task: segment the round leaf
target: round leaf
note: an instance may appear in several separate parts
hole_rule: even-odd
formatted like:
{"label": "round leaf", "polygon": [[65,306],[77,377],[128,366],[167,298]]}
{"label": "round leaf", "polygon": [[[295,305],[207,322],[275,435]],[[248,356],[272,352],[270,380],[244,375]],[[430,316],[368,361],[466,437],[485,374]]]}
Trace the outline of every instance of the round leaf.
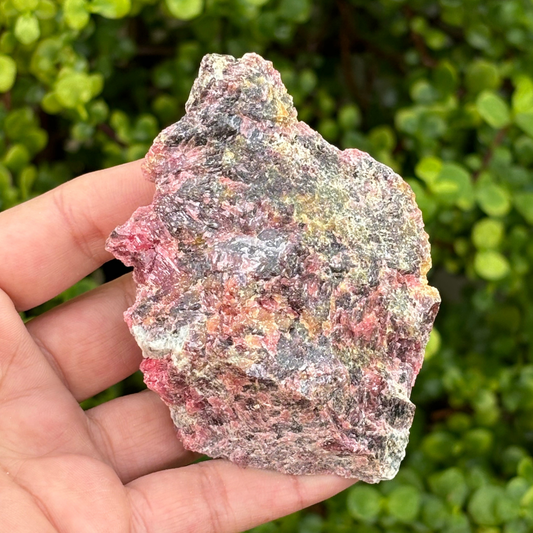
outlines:
{"label": "round leaf", "polygon": [[33,15],[29,13],[25,13],[18,17],[15,24],[14,33],[18,41],[25,45],[28,45],[36,41],[40,35],[40,29],[38,19]]}
{"label": "round leaf", "polygon": [[86,0],[66,0],[63,6],[63,10],[66,22],[69,27],[76,30],[80,30],[84,28],[89,21],[90,17],[88,10],[88,4]]}
{"label": "round leaf", "polygon": [[116,19],[121,18],[127,15],[131,8],[131,0],[93,0],[89,7],[91,11],[104,17],[110,19]]}
{"label": "round leaf", "polygon": [[340,125],[342,129],[347,130],[351,129],[356,128],[360,125],[361,119],[361,114],[359,108],[354,104],[347,104],[341,108],[339,112],[338,119]]}
{"label": "round leaf", "polygon": [[57,7],[56,3],[52,0],[40,0],[36,9],[35,13],[39,19],[47,20],[54,18],[57,12]]}
{"label": "round leaf", "polygon": [[288,20],[301,23],[306,21],[309,17],[311,9],[311,2],[308,0],[281,0],[279,7],[279,13],[281,17]]}
{"label": "round leaf", "polygon": [[522,113],[517,113],[514,119],[515,123],[527,134],[531,137],[533,137],[533,111],[530,111]]}
{"label": "round leaf", "polygon": [[521,135],[514,143],[514,147],[518,160],[521,164],[525,166],[529,166],[533,161],[533,139],[525,135]]}
{"label": "round leaf", "polygon": [[425,499],[422,511],[422,518],[424,523],[433,531],[443,528],[446,524],[449,513],[444,503],[437,497],[429,495]]}
{"label": "round leaf", "polygon": [[507,214],[511,207],[511,203],[509,195],[505,189],[493,183],[487,183],[477,188],[476,193],[476,198],[479,205],[485,213],[491,216],[503,216]]}
{"label": "round leaf", "polygon": [[36,9],[39,3],[39,0],[12,0],[14,6],[18,11],[22,12],[27,11],[31,11]]}
{"label": "round leaf", "polygon": [[513,199],[514,204],[517,210],[525,219],[528,223],[533,225],[533,192],[517,192]]}
{"label": "round leaf", "polygon": [[433,183],[437,178],[441,171],[443,166],[442,162],[439,158],[433,157],[425,157],[417,164],[415,168],[415,172],[416,176],[424,181],[429,184]]}
{"label": "round leaf", "polygon": [[453,449],[456,442],[454,438],[449,432],[441,431],[435,431],[424,437],[422,444],[422,448],[425,454],[430,458],[439,461],[446,459],[453,453]]}
{"label": "round leaf", "polygon": [[509,274],[510,268],[508,261],[502,254],[494,251],[479,251],[475,257],[474,266],[477,273],[483,279],[491,281],[496,281],[504,278]]}
{"label": "round leaf", "polygon": [[171,14],[175,17],[179,19],[186,20],[190,20],[197,17],[202,13],[203,7],[203,0],[165,0],[167,6]]}
{"label": "round leaf", "polygon": [[468,494],[468,487],[464,476],[460,469],[453,467],[437,473],[429,478],[429,484],[432,492],[438,496],[440,496],[453,505],[462,506]]}
{"label": "round leaf", "polygon": [[420,491],[416,488],[412,486],[400,486],[391,492],[388,497],[388,509],[390,514],[400,522],[408,523],[414,521],[417,517],[420,511],[421,497]]}
{"label": "round leaf", "polygon": [[468,431],[464,436],[465,449],[466,449],[476,456],[488,453],[491,449],[493,444],[493,434],[488,429],[482,428],[475,428]]}
{"label": "round leaf", "polygon": [[516,82],[516,88],[512,98],[512,104],[513,110],[517,113],[526,113],[533,110],[533,80],[526,76],[521,76]]}
{"label": "round leaf", "polygon": [[489,218],[485,218],[475,224],[472,233],[472,240],[477,249],[490,249],[497,248],[500,244],[502,240],[504,232],[504,227],[501,221]]}
{"label": "round leaf", "polygon": [[452,205],[454,204],[463,209],[468,210],[473,206],[474,198],[474,192],[470,175],[463,167],[455,163],[444,163],[439,174],[435,180],[430,183],[430,188],[439,198],[444,203]]}
{"label": "round leaf", "polygon": [[527,480],[528,482],[533,484],[533,459],[530,457],[525,457],[519,463],[517,472],[519,476],[520,476]]}
{"label": "round leaf", "polygon": [[359,520],[370,522],[374,521],[379,515],[381,508],[381,496],[378,490],[373,487],[365,485],[356,485],[349,490],[347,501],[347,506],[348,510],[353,517]]}
{"label": "round leaf", "polygon": [[476,100],[476,106],[478,111],[484,120],[492,127],[498,129],[508,126],[511,120],[510,112],[507,104],[501,97],[494,93],[489,91],[483,91]]}
{"label": "round leaf", "polygon": [[483,90],[496,89],[500,85],[501,81],[500,75],[497,66],[485,60],[478,60],[469,65],[466,75],[465,80],[467,88],[473,93],[477,93]]}
{"label": "round leaf", "polygon": [[468,505],[468,512],[476,524],[487,526],[492,526],[500,524],[501,520],[497,514],[497,502],[503,497],[504,493],[502,488],[490,485],[479,487],[473,495]]}
{"label": "round leaf", "polygon": [[0,92],[5,92],[9,91],[12,87],[15,81],[16,75],[17,70],[15,61],[11,57],[4,55],[0,55]]}
{"label": "round leaf", "polygon": [[30,159],[30,155],[28,149],[22,144],[18,143],[11,146],[7,152],[4,157],[4,163],[7,168],[13,172],[18,172],[22,170],[29,163]]}
{"label": "round leaf", "polygon": [[92,88],[89,82],[89,78],[85,73],[73,72],[59,79],[55,88],[55,94],[59,102],[66,108],[75,108],[89,101],[92,96]]}

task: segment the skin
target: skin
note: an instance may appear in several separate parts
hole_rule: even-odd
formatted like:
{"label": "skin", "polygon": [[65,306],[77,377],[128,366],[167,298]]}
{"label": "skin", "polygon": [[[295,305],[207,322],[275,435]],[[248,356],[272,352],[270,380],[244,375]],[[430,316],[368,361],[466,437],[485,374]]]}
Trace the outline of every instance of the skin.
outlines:
{"label": "skin", "polygon": [[336,494],[355,482],[332,476],[290,476],[268,471],[243,469],[223,459],[190,465],[197,456],[184,449],[176,437],[167,408],[151,390],[120,398],[84,412],[78,404],[136,371],[142,357],[121,316],[133,302],[135,289],[129,274],[68,302],[24,324],[18,313],[49,300],[112,258],[104,249],[104,241],[115,226],[124,222],[138,206],[150,203],[154,186],[143,178],[138,161],[79,177],[43,195],[0,214],[0,312],[0,514],[3,530],[15,532],[107,533],[238,532],[298,510]]}

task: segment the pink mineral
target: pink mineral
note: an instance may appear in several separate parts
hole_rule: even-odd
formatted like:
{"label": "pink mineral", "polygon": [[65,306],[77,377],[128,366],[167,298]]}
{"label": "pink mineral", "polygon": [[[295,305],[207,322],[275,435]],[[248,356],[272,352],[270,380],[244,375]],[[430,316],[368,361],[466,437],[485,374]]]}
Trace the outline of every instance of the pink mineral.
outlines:
{"label": "pink mineral", "polygon": [[186,448],[215,457],[224,457],[240,465],[271,469],[293,474],[329,473],[373,482],[394,477],[403,458],[415,409],[409,398],[439,304],[439,293],[427,284],[426,274],[430,267],[429,242],[411,189],[395,172],[359,150],[337,150],[298,118],[291,99],[271,63],[252,53],[240,59],[218,55],[205,56],[181,120],[160,133],[146,157],[143,173],[157,185],[152,205],[137,209],[129,221],[112,232],[106,247],[134,270],[138,298],[124,316],[145,357],[141,367],[147,384],[168,405],[179,436]]}

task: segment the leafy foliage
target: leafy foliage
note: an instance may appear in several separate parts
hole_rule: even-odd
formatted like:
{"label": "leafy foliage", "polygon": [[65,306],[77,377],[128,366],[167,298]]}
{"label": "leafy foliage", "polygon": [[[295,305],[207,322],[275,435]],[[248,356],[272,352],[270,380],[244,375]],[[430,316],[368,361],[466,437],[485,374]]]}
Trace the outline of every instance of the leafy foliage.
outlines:
{"label": "leafy foliage", "polygon": [[[524,533],[533,529],[533,282],[530,274],[533,258],[533,3],[529,0],[317,0],[3,0],[0,7],[0,208],[4,209],[42,193],[80,173],[143,157],[157,131],[179,118],[201,58],[207,51],[238,55],[255,50],[272,60],[281,73],[302,118],[320,131],[326,139],[342,147],[360,147],[406,176],[416,195],[431,238],[434,265],[430,280],[441,289],[443,303],[412,398],[418,407],[407,456],[397,479],[370,488],[360,484],[323,504],[257,528],[255,532],[377,532]],[[85,408],[140,387],[137,376],[87,402]],[[36,313],[98,283],[95,276],[32,314]]]}

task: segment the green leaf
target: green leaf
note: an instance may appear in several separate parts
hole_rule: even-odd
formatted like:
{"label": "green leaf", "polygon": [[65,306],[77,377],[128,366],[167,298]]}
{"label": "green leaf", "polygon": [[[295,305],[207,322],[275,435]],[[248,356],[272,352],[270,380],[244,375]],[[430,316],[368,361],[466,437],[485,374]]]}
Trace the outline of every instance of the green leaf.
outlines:
{"label": "green leaf", "polygon": [[31,165],[24,168],[21,172],[18,180],[18,184],[21,192],[21,199],[24,200],[28,199],[31,188],[37,176],[37,170],[35,166]]}
{"label": "green leaf", "polygon": [[104,78],[101,73],[92,74],[88,77],[88,81],[91,92],[91,99],[99,95],[103,89],[104,83]]}
{"label": "green leaf", "polygon": [[526,480],[533,485],[533,459],[530,457],[525,457],[519,463],[517,471],[518,475]]}
{"label": "green leaf", "polygon": [[202,12],[204,5],[204,0],[165,0],[167,7],[172,15],[177,18],[184,20],[190,20],[199,16]]}
{"label": "green leaf", "polygon": [[530,527],[525,520],[514,520],[506,523],[505,526],[504,533],[530,533]]}
{"label": "green leaf", "polygon": [[326,118],[321,120],[318,124],[317,129],[320,134],[327,140],[331,142],[334,142],[338,135],[338,126],[336,121],[330,118]]}
{"label": "green leaf", "polygon": [[437,195],[442,202],[451,205],[456,205],[462,209],[467,210],[471,209],[474,205],[474,191],[470,174],[461,165],[447,162],[443,164],[440,172],[436,179],[430,184],[430,188],[435,195]]}
{"label": "green leaf", "polygon": [[447,125],[443,118],[437,113],[427,111],[420,114],[420,118],[417,131],[418,136],[424,143],[431,139],[436,139],[444,135],[447,130]]}
{"label": "green leaf", "polygon": [[450,61],[446,60],[441,62],[437,68],[433,72],[433,78],[435,87],[439,92],[443,96],[453,93],[455,91],[457,84],[457,69]]}
{"label": "green leaf", "polygon": [[306,94],[311,93],[315,88],[318,82],[317,76],[313,70],[307,68],[303,69],[299,76],[299,84],[302,91]]}
{"label": "green leaf", "polygon": [[17,44],[17,41],[12,31],[4,31],[0,38],[0,52],[4,54],[11,54],[14,50]]}
{"label": "green leaf", "polygon": [[[522,135],[515,140],[514,145],[515,152],[519,162],[525,166],[530,166],[533,162],[533,139],[525,135]],[[533,126],[533,120],[532,123]]]}
{"label": "green leaf", "polygon": [[478,204],[485,213],[491,216],[504,216],[511,210],[511,201],[509,195],[505,189],[493,183],[487,183],[476,188],[476,199]]}
{"label": "green leaf", "polygon": [[304,515],[299,522],[298,527],[298,533],[322,533],[324,524],[324,519],[320,516],[314,513],[310,513]]}
{"label": "green leaf", "polygon": [[464,475],[459,468],[453,467],[433,475],[429,479],[429,485],[433,493],[443,498],[452,505],[462,506],[468,496],[469,490]]}
{"label": "green leaf", "polygon": [[441,461],[447,459],[452,455],[456,440],[449,432],[441,431],[435,431],[424,437],[422,444],[422,448],[425,454],[430,458],[437,461]]}
{"label": "green leaf", "polygon": [[54,18],[57,12],[57,7],[55,3],[51,0],[40,0],[37,8],[35,12],[36,15],[39,19],[46,20]]}
{"label": "green leaf", "polygon": [[520,76],[515,82],[516,88],[512,97],[512,108],[515,113],[527,113],[533,110],[533,80],[526,76]]}
{"label": "green leaf", "polygon": [[430,334],[428,342],[425,349],[425,354],[424,358],[427,360],[431,358],[436,354],[437,354],[440,349],[441,345],[441,338],[440,334],[436,328],[433,329]]}
{"label": "green leaf", "polygon": [[413,486],[400,486],[392,491],[388,496],[387,503],[389,513],[400,522],[407,523],[414,521],[419,514],[421,502],[421,495],[419,490]]}
{"label": "green leaf", "polygon": [[25,13],[18,17],[15,24],[14,33],[18,41],[24,45],[28,45],[36,41],[40,36],[40,28],[38,19],[33,14]]}
{"label": "green leaf", "polygon": [[446,524],[449,514],[446,506],[443,501],[436,497],[431,495],[426,495],[422,510],[422,519],[425,525],[433,531],[442,529]]}
{"label": "green leaf", "polygon": [[514,120],[517,125],[527,134],[531,137],[533,137],[533,111],[528,111],[530,112],[519,113],[515,115]]}
{"label": "green leaf", "polygon": [[299,23],[305,22],[309,18],[311,10],[311,4],[310,0],[281,0],[278,10],[279,15],[285,19]]}
{"label": "green leaf", "polygon": [[10,172],[1,162],[0,164],[0,196],[6,190],[11,187],[12,183],[12,177]]}
{"label": "green leaf", "polygon": [[55,94],[59,103],[66,108],[74,109],[90,100],[93,94],[93,89],[90,83],[89,75],[79,72],[71,72],[60,78],[55,85]]}
{"label": "green leaf", "polygon": [[29,107],[25,106],[11,111],[6,117],[4,123],[4,130],[9,139],[13,141],[18,141],[23,139],[26,135],[28,130],[35,127],[36,122],[33,110]]}
{"label": "green leaf", "polygon": [[491,47],[492,41],[492,37],[490,29],[485,25],[481,23],[476,23],[468,27],[466,34],[466,39],[469,44],[473,47],[481,50],[486,51]]}
{"label": "green leaf", "polygon": [[445,47],[449,45],[450,39],[446,33],[439,30],[433,28],[429,28],[424,32],[424,36],[427,46],[432,49],[436,50],[440,50]]}
{"label": "green leaf", "polygon": [[89,10],[106,18],[111,19],[116,19],[124,17],[128,14],[131,8],[131,0],[93,0],[89,5]]}
{"label": "green leaf", "polygon": [[47,145],[48,139],[48,135],[46,131],[40,128],[31,128],[21,140],[21,141],[29,150],[33,155],[39,152]]}
{"label": "green leaf", "polygon": [[243,0],[248,4],[258,7],[262,6],[269,2],[271,0]]}
{"label": "green leaf", "polygon": [[410,94],[412,99],[417,102],[422,103],[430,103],[436,100],[439,95],[436,89],[425,79],[421,79],[414,82],[410,90]]}
{"label": "green leaf", "polygon": [[513,197],[513,201],[516,209],[524,218],[529,224],[533,225],[533,192],[517,192]]}
{"label": "green leaf", "polygon": [[501,519],[497,514],[497,504],[504,494],[503,488],[491,485],[487,485],[476,490],[469,502],[468,507],[469,514],[476,524],[488,526],[493,526],[501,523]]}
{"label": "green leaf", "polygon": [[499,522],[506,523],[516,519],[520,516],[520,504],[516,501],[510,497],[505,494],[496,502],[496,516]]}
{"label": "green leaf", "polygon": [[489,91],[483,91],[476,100],[476,106],[478,111],[484,120],[492,127],[498,129],[508,126],[511,121],[511,117],[508,105],[501,97],[494,93]]}
{"label": "green leaf", "polygon": [[361,120],[361,113],[358,107],[354,104],[347,104],[342,107],[339,111],[338,117],[338,121],[340,126],[343,130],[349,130],[354,129],[360,126]]}
{"label": "green leaf", "polygon": [[494,64],[482,59],[472,62],[468,67],[465,78],[466,85],[469,91],[476,94],[483,90],[497,89],[501,83],[501,79],[498,68]]}
{"label": "green leaf", "polygon": [[22,144],[18,143],[13,145],[12,145],[6,153],[3,161],[6,167],[10,170],[15,173],[21,171],[29,163],[30,159],[30,155],[28,149]]}
{"label": "green leaf", "polygon": [[475,428],[466,432],[463,439],[465,450],[476,456],[486,454],[491,450],[494,439],[492,432],[485,428]]}
{"label": "green leaf", "polygon": [[65,54],[64,49],[64,44],[60,38],[48,38],[41,41],[36,47],[31,59],[30,68],[31,72],[43,82],[48,85],[54,82],[57,77],[57,65],[61,60],[61,56]]}
{"label": "green leaf", "polygon": [[32,11],[36,9],[39,3],[39,0],[12,0],[12,2],[15,8],[16,9],[21,12],[28,11]]}
{"label": "green leaf", "polygon": [[390,126],[379,126],[374,128],[369,132],[368,137],[374,149],[379,150],[392,151],[396,144],[396,137],[393,130]]}
{"label": "green leaf", "polygon": [[90,20],[89,5],[87,0],[65,0],[63,6],[63,10],[66,23],[71,29],[80,30],[84,28]]}
{"label": "green leaf", "polygon": [[411,134],[415,134],[419,128],[420,122],[420,114],[416,111],[410,108],[401,109],[396,113],[395,118],[395,123],[397,128],[401,131]]}
{"label": "green leaf", "polygon": [[434,157],[425,157],[417,164],[415,168],[415,172],[416,176],[424,181],[429,184],[434,183],[440,173],[442,169],[443,164],[441,159]]}
{"label": "green leaf", "polygon": [[53,92],[45,95],[42,100],[41,103],[42,108],[46,113],[53,114],[59,113],[62,109],[62,105],[58,99],[56,94]]}
{"label": "green leaf", "polygon": [[481,251],[476,254],[474,262],[474,267],[478,275],[485,280],[494,281],[500,280],[506,277],[510,271],[510,267],[506,258],[500,252],[490,251]]}
{"label": "green leaf", "polygon": [[533,486],[528,489],[528,490],[523,496],[521,499],[521,506],[526,508],[533,509]]}
{"label": "green leaf", "polygon": [[513,478],[507,483],[506,490],[507,495],[516,500],[521,500],[530,487],[531,483],[524,478],[519,476]]}
{"label": "green leaf", "polygon": [[355,519],[370,522],[375,521],[379,515],[381,510],[381,496],[379,492],[376,488],[366,485],[356,485],[349,490],[347,500],[347,508],[349,512]]}
{"label": "green leaf", "polygon": [[495,219],[485,218],[475,224],[472,233],[472,240],[477,249],[490,249],[497,248],[500,244],[503,238],[504,232],[504,224],[500,221]]}
{"label": "green leaf", "polygon": [[4,55],[0,55],[0,92],[6,92],[10,90],[14,84],[16,77],[17,69],[15,61],[11,57]]}

